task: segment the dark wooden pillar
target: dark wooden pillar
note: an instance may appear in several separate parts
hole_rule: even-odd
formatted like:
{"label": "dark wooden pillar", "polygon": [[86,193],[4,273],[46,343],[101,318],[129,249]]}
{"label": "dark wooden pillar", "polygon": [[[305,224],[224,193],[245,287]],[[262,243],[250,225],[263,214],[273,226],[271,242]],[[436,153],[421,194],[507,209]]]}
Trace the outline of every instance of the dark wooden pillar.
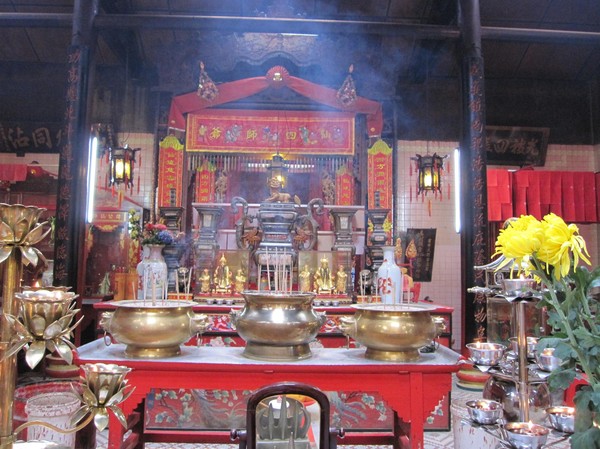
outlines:
{"label": "dark wooden pillar", "polygon": [[87,121],[88,88],[90,71],[91,50],[93,43],[93,21],[98,9],[98,0],[76,0],[74,4],[72,35],[71,45],[68,50],[68,59],[66,93],[66,106],[59,159],[59,172],[56,219],[54,259],[54,285],[72,286],[77,292],[77,270],[82,254],[85,225],[87,159],[89,151],[88,144],[89,131]]}
{"label": "dark wooden pillar", "polygon": [[484,338],[486,333],[486,295],[468,293],[467,288],[475,286],[484,286],[484,273],[473,269],[474,265],[483,265],[489,262],[488,239],[485,123],[484,63],[481,53],[481,30],[478,0],[460,0],[461,40],[463,58],[462,63],[462,115],[463,119],[460,146],[461,194],[461,215],[462,229],[461,233],[463,312],[463,345],[477,338]]}

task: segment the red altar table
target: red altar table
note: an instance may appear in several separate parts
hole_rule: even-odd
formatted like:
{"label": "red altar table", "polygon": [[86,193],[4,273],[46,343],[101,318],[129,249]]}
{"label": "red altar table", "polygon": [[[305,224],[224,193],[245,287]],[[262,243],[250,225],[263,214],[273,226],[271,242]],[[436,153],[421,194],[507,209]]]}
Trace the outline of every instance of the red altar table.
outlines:
{"label": "red altar table", "polygon": [[[135,387],[135,391],[121,406],[125,415],[130,416],[152,388],[239,389],[253,390],[272,383],[283,381],[295,381],[313,385],[325,391],[347,390],[379,392],[404,424],[394,429],[394,447],[423,448],[423,425],[427,416],[451,389],[451,373],[458,371],[460,355],[441,345],[436,352],[423,354],[419,361],[408,363],[390,362],[371,360],[364,357],[365,348],[314,348],[312,358],[293,362],[269,362],[249,359],[242,356],[243,348],[182,346],[182,355],[167,359],[131,359],[124,355],[125,345],[115,344],[107,347],[102,340],[97,340],[78,348],[76,358],[77,364],[92,363],[115,363],[133,368],[127,377],[129,384]],[[122,443],[125,430],[111,414],[108,449],[118,449]]]}

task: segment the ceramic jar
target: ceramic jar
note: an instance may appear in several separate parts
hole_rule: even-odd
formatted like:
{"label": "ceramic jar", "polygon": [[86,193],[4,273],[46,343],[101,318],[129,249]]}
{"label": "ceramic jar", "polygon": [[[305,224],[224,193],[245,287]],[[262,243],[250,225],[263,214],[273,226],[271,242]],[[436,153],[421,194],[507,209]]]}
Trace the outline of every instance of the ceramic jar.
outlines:
{"label": "ceramic jar", "polygon": [[163,249],[165,245],[152,244],[143,246],[143,257],[137,266],[138,280],[138,284],[137,299],[142,299],[149,300],[166,298],[166,293],[168,274],[168,270],[167,265],[162,253]]}
{"label": "ceramic jar", "polygon": [[383,304],[398,304],[402,302],[402,294],[403,282],[401,268],[396,264],[394,254],[395,246],[383,246],[383,261],[377,272],[377,290]]}

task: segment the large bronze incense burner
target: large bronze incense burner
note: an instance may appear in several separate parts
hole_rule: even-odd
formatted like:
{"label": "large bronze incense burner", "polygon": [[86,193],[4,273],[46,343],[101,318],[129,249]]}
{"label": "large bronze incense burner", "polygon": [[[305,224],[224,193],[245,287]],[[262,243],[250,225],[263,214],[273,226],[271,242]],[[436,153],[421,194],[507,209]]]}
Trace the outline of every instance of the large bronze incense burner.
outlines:
{"label": "large bronze incense burner", "polygon": [[104,312],[100,325],[116,342],[126,344],[125,354],[130,357],[149,358],[159,358],[176,356],[180,354],[181,350],[180,346],[196,334],[202,333],[209,324],[207,314],[195,314],[192,309],[195,303],[191,301],[171,300],[144,301],[138,300],[114,301],[116,308],[115,312]]}
{"label": "large bronze incense burner", "polygon": [[424,304],[366,304],[362,305],[355,305],[356,311],[355,315],[351,317],[342,317],[340,325],[342,332],[366,347],[365,357],[373,359],[404,362],[415,361],[420,358],[419,349],[431,343],[441,330],[430,314],[434,307]]}
{"label": "large bronze incense burner", "polygon": [[315,294],[307,292],[287,292],[243,291],[245,306],[241,311],[231,311],[231,319],[239,335],[247,342],[243,354],[248,358],[273,361],[294,361],[308,358],[312,356],[309,344],[316,336],[326,318],[324,314],[317,314],[313,309],[312,304]]}

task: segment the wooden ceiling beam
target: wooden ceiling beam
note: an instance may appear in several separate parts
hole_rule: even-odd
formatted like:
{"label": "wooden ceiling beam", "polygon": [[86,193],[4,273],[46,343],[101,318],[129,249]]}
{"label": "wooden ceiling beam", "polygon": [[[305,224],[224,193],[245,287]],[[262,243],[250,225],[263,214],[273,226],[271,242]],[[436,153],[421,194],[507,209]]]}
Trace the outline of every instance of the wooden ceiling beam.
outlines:
{"label": "wooden ceiling beam", "polygon": [[[460,39],[460,30],[457,26],[403,23],[383,21],[314,19],[219,16],[143,14],[109,14],[99,13],[93,25],[99,29],[137,28],[142,29],[208,29],[220,31],[233,31],[275,33],[321,34],[326,33],[390,35],[411,37],[422,39]],[[571,44],[576,43],[600,43],[599,32],[481,26],[482,39],[535,43]],[[72,23],[72,14],[1,12],[0,17],[0,27],[70,27]]]}

